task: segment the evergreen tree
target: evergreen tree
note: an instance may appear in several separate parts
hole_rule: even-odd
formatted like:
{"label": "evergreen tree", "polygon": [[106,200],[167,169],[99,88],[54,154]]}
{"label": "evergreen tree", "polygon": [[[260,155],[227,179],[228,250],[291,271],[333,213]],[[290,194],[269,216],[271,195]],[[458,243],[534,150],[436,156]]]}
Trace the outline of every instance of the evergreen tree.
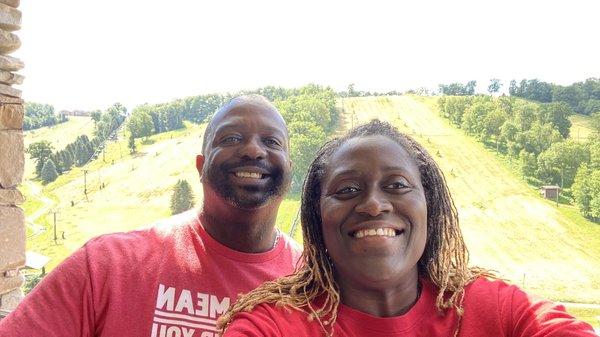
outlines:
{"label": "evergreen tree", "polygon": [[128,146],[130,150],[131,155],[132,154],[136,153],[136,146],[135,139],[133,135],[134,134],[130,134],[128,142]]}
{"label": "evergreen tree", "polygon": [[178,180],[174,188],[173,194],[171,198],[171,210],[172,214],[177,214],[183,212],[192,208],[194,204],[194,199],[191,187],[186,180]]}
{"label": "evergreen tree", "polygon": [[58,176],[58,174],[56,166],[52,159],[47,159],[44,163],[41,173],[41,178],[44,183],[48,183],[54,181]]}
{"label": "evergreen tree", "polygon": [[29,145],[26,151],[32,159],[36,160],[36,173],[38,177],[41,175],[42,169],[45,162],[53,153],[53,148],[52,144],[48,141],[44,140],[45,141],[36,142]]}

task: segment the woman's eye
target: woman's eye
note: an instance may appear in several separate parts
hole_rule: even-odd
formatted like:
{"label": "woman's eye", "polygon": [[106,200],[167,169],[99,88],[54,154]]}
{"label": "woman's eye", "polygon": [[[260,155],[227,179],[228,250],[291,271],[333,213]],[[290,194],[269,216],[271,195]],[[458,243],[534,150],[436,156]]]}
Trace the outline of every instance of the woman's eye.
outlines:
{"label": "woman's eye", "polygon": [[337,193],[334,194],[341,195],[346,195],[358,192],[360,190],[356,187],[352,186],[348,186],[342,188],[335,192]]}
{"label": "woman's eye", "polygon": [[386,188],[393,189],[401,189],[408,188],[409,186],[406,182],[402,181],[396,181],[386,186]]}

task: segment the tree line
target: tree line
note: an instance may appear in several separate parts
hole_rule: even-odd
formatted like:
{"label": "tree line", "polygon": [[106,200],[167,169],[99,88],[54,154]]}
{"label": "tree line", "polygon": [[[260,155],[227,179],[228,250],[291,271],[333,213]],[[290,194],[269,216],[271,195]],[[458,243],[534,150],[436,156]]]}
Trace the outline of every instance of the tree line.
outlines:
{"label": "tree line", "polygon": [[[480,95],[478,96],[443,96],[438,99],[438,105],[441,115],[455,125],[489,146],[494,147],[498,151],[518,160],[522,174],[531,182],[540,185],[558,184],[568,196],[572,196],[584,215],[593,219],[600,219],[600,188],[589,188],[595,184],[600,171],[600,137],[593,137],[585,142],[579,142],[569,139],[570,122],[568,118],[574,112],[567,102],[537,103],[513,97],[504,96],[497,98]],[[600,127],[596,131],[600,136]]]}
{"label": "tree line", "polygon": [[91,141],[87,135],[80,135],[74,142],[70,143],[63,149],[55,152],[53,145],[48,141],[42,141],[33,143],[29,145],[26,151],[35,162],[35,170],[37,177],[41,179],[45,184],[54,181],[59,175],[68,171],[74,166],[81,167],[91,160],[94,154],[103,147],[106,141],[119,127],[125,119],[126,115],[126,108],[117,102],[103,113],[97,112],[92,113],[92,117],[94,121],[94,136]]}
{"label": "tree line", "polygon": [[589,78],[584,81],[565,86],[545,82],[534,79],[523,79],[518,84],[516,80],[510,81],[509,91],[510,95],[540,102],[548,103],[549,102],[565,102],[576,112],[581,114],[590,115],[600,111],[600,78]]}
{"label": "tree line", "polygon": [[291,156],[294,163],[293,184],[294,191],[298,191],[301,187],[304,175],[314,154],[332,132],[338,123],[339,115],[335,107],[336,93],[332,88],[312,84],[299,88],[288,88],[269,86],[253,90],[222,94],[210,94],[188,97],[161,104],[145,104],[135,107],[127,125],[130,134],[129,147],[133,153],[135,149],[135,138],[146,137],[151,135],[184,127],[183,121],[188,121],[194,123],[202,123],[208,120],[222,105],[235,96],[246,94],[259,94],[264,96],[274,103],[286,121],[290,132]]}
{"label": "tree line", "polygon": [[25,102],[24,107],[23,130],[31,130],[47,126],[50,126],[65,122],[69,119],[64,114],[56,115],[55,113],[53,105],[31,102]]}

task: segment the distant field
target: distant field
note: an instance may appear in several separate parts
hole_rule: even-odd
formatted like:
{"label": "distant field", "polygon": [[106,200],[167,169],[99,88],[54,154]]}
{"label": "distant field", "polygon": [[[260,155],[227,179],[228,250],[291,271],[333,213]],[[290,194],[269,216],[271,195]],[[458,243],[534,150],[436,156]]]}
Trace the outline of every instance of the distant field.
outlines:
{"label": "distant field", "polygon": [[569,117],[572,124],[570,131],[570,138],[579,141],[583,142],[590,138],[593,134],[593,130],[591,126],[591,117],[584,115],[579,114],[575,114]]}
{"label": "distant field", "polygon": [[472,264],[487,267],[498,271],[503,276],[533,292],[555,300],[600,303],[600,226],[583,219],[574,208],[562,205],[558,208],[550,201],[543,199],[489,150],[482,145],[451,126],[436,114],[436,98],[402,96],[398,97],[345,98],[338,104],[345,109],[346,128],[350,126],[353,114],[356,124],[375,118],[389,121],[424,144],[444,171],[458,208],[464,235],[470,251]]}
{"label": "distant field", "polygon": [[[69,121],[56,125],[28,131],[24,132],[24,144],[26,149],[32,143],[46,140],[52,143],[54,147],[54,151],[62,150],[70,143],[76,140],[77,137],[84,134],[90,137],[92,136],[94,126],[93,121],[90,117],[74,116],[69,116]],[[35,165],[34,161],[30,159],[29,155],[25,154],[26,159],[25,166],[25,179],[32,178],[34,174]]]}

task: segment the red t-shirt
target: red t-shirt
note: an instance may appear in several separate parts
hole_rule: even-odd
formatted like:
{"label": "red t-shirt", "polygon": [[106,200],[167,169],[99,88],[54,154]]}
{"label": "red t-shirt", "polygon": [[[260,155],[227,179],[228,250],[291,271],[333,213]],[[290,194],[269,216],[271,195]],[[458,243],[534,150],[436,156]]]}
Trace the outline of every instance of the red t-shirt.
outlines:
{"label": "red t-shirt", "polygon": [[106,235],[93,239],[63,262],[38,285],[20,304],[17,309],[0,322],[0,337],[26,336],[63,337],[81,336],[174,337],[214,337],[216,319],[233,303],[239,293],[247,292],[264,282],[293,272],[301,250],[290,238],[284,235],[273,249],[265,253],[251,254],[234,251],[217,242],[204,231],[195,212],[190,211],[169,219],[165,223],[146,230]]}
{"label": "red t-shirt", "polygon": [[[517,287],[503,282],[479,279],[466,287],[464,302],[464,315],[461,319],[459,337],[486,337],[491,336],[531,337],[552,336],[559,337],[582,336],[596,336],[591,326],[575,319],[566,313],[563,306],[529,296]],[[442,316],[435,307],[435,299],[438,289],[431,283],[424,280],[422,293],[416,304],[404,315],[388,318],[379,318],[356,310],[344,305],[340,305],[337,320],[334,326],[334,337],[379,337],[400,336],[423,337],[453,336],[457,325],[457,316],[455,310],[449,310]],[[268,304],[261,304],[252,311],[238,314],[222,337],[325,336],[317,320],[309,322],[304,312]]]}

